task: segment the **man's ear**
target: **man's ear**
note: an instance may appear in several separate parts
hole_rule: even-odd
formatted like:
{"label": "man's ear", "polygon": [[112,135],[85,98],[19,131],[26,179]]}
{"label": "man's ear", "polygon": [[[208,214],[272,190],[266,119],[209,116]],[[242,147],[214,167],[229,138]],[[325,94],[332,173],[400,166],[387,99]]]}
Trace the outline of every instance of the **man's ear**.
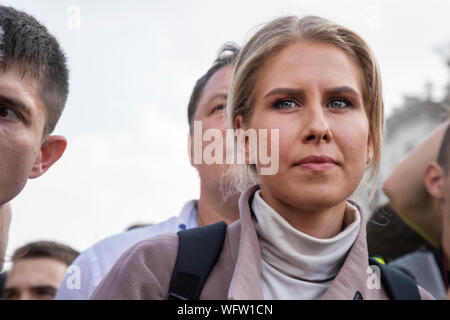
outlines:
{"label": "man's ear", "polygon": [[431,162],[427,167],[424,174],[424,182],[427,190],[433,198],[440,199],[444,197],[443,189],[444,185],[444,172],[442,168],[435,162]]}
{"label": "man's ear", "polygon": [[65,150],[67,145],[67,141],[65,137],[56,135],[50,135],[45,138],[41,146],[40,153],[36,159],[30,174],[29,178],[31,179],[39,177],[47,171],[63,154]]}
{"label": "man's ear", "polygon": [[188,149],[189,157],[191,165],[191,166],[195,167],[194,163],[193,152],[193,148],[192,137],[191,133],[189,133],[188,138]]}

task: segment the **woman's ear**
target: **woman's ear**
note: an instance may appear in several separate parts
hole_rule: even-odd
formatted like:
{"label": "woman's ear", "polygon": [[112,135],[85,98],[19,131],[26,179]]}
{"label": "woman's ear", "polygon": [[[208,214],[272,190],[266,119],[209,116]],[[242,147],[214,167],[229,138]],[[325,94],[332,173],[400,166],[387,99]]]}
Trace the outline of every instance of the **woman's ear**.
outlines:
{"label": "woman's ear", "polygon": [[65,137],[56,135],[50,135],[45,138],[41,146],[40,152],[36,159],[31,171],[29,178],[31,179],[39,177],[47,171],[63,154],[67,146],[67,141]]}
{"label": "woman's ear", "polygon": [[[255,164],[256,159],[255,152],[256,151],[254,147],[252,149],[252,145],[257,137],[252,137],[251,132],[247,132],[246,127],[243,121],[243,115],[237,115],[235,119],[235,129],[236,133],[238,154],[238,164]],[[245,155],[245,159],[241,158]]]}
{"label": "woman's ear", "polygon": [[243,123],[243,116],[241,115],[237,115],[234,121],[236,131],[238,129],[243,129],[244,124]]}
{"label": "woman's ear", "polygon": [[424,182],[427,190],[432,197],[436,199],[440,200],[444,198],[443,187],[444,189],[444,179],[445,177],[443,169],[435,162],[431,162],[427,167],[424,174]]}

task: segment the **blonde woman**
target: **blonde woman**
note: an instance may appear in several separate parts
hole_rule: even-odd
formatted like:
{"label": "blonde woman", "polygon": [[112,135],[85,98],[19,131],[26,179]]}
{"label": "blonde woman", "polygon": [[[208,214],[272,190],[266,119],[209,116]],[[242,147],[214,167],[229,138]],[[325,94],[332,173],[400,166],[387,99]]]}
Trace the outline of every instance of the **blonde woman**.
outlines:
{"label": "blonde woman", "polygon": [[[380,74],[375,58],[366,43],[352,31],[319,17],[283,17],[266,24],[245,45],[236,63],[233,82],[228,101],[228,112],[230,127],[243,130],[278,129],[279,141],[272,145],[269,138],[269,150],[279,150],[278,172],[262,176],[263,163],[257,159],[251,159],[253,152],[248,139],[239,139],[250,163],[243,169],[235,165],[236,188],[246,187],[239,200],[240,220],[228,227],[221,252],[201,291],[200,299],[388,299],[384,286],[369,286],[368,275],[369,266],[363,215],[359,206],[348,200],[369,168],[375,176],[379,165],[383,119],[383,109]],[[144,241],[125,253],[94,293],[93,299],[163,299],[167,297],[178,249],[178,236],[165,235]],[[419,287],[420,298],[432,298],[427,292]]]}

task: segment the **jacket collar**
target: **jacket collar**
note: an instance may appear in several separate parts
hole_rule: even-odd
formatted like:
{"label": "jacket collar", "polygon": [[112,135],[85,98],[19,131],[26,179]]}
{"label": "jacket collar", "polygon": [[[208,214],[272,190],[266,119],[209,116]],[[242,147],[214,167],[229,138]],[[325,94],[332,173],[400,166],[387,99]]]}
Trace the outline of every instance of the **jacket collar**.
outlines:
{"label": "jacket collar", "polygon": [[[254,193],[259,189],[259,186],[253,186],[242,194],[239,200],[240,220],[235,224],[240,224],[240,228],[230,228],[230,232],[238,232],[239,229],[240,236],[237,255],[236,265],[229,289],[228,294],[228,299],[233,300],[243,300],[247,299],[260,300],[264,299],[261,283],[261,262],[260,249],[257,234],[253,224],[250,206]],[[382,290],[369,289],[367,285],[368,273],[368,255],[364,214],[359,206],[355,203],[350,201],[352,205],[357,207],[361,215],[359,233],[342,266],[336,277],[321,299],[337,299],[350,300],[354,298],[357,291],[362,295],[363,299],[372,299],[380,296]]]}
{"label": "jacket collar", "polygon": [[259,244],[257,234],[251,217],[250,202],[259,186],[253,186],[242,194],[239,200],[240,221],[240,239],[238,249],[238,253],[236,265],[228,294],[228,299],[233,300],[241,300],[245,299],[264,300],[261,283],[261,260]]}
{"label": "jacket collar", "polygon": [[353,245],[348,254],[342,267],[331,285],[322,297],[322,300],[338,299],[341,300],[352,300],[358,290],[364,299],[370,299],[372,295],[372,290],[368,288],[367,284],[368,276],[367,270],[369,265],[368,260],[368,253],[366,239],[365,217],[360,207],[356,203],[349,201],[353,205],[358,208],[361,216],[361,223],[358,235]]}

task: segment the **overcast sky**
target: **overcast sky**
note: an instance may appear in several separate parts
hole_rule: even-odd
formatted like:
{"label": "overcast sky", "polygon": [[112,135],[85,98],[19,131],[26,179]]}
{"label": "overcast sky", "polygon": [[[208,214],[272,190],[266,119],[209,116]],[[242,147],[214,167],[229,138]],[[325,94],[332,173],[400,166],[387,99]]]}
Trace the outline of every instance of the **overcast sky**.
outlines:
{"label": "overcast sky", "polygon": [[435,53],[435,48],[450,44],[449,1],[438,0],[416,1],[338,1],[334,0],[298,1],[267,0],[189,1],[105,1],[26,0],[20,1],[2,1],[35,15],[58,38],[67,55],[70,68],[70,97],[55,133],[65,135],[70,143],[62,159],[41,178],[29,181],[24,190],[12,203],[14,211],[8,253],[29,241],[43,239],[61,241],[81,251],[104,237],[119,232],[135,222],[157,222],[178,214],[185,201],[198,197],[199,182],[195,170],[190,167],[187,154],[187,133],[186,106],[194,83],[210,66],[219,47],[226,41],[244,42],[258,25],[283,14],[318,15],[331,19],[352,29],[366,39],[378,58],[382,72],[387,113],[401,105],[404,94],[426,96],[425,82],[434,83],[433,98],[441,99],[449,74],[442,58]]}

